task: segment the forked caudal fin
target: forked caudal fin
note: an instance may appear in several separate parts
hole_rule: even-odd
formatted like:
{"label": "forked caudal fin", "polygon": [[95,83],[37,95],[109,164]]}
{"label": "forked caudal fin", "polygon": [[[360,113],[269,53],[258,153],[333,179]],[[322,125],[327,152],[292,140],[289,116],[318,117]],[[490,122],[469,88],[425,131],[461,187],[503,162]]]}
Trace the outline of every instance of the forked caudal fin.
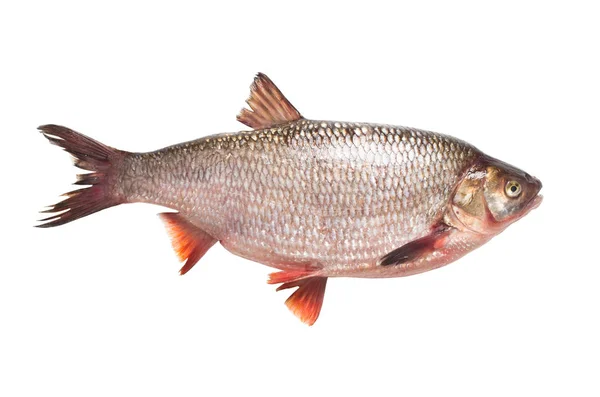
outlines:
{"label": "forked caudal fin", "polygon": [[112,206],[125,202],[111,191],[111,177],[115,167],[127,153],[110,147],[109,147],[86,136],[65,127],[54,125],[45,125],[39,127],[40,132],[53,144],[61,147],[73,156],[75,166],[94,172],[78,175],[75,185],[90,185],[90,186],[63,194],[67,198],[43,211],[53,215],[39,221],[44,223],[35,226],[44,228],[62,225]]}

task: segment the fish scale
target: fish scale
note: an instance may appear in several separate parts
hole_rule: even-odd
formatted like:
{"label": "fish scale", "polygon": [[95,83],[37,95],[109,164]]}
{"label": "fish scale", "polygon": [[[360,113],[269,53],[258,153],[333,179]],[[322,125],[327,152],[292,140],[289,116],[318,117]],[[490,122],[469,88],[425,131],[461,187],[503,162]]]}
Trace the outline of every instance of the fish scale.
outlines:
{"label": "fish scale", "polygon": [[[432,224],[441,217],[457,181],[479,153],[473,146],[456,139],[427,131],[384,125],[303,120],[268,129],[210,136],[150,153],[135,154],[126,159],[125,171],[122,176],[122,193],[128,201],[153,203],[176,209],[190,218],[194,224],[220,241],[231,251],[244,257],[284,269],[291,263],[317,263],[331,274],[338,275],[376,265],[378,258],[396,247],[428,233]],[[166,185],[178,188],[163,189]]]}
{"label": "fish scale", "polygon": [[433,132],[391,125],[310,120],[303,117],[266,75],[258,74],[252,85],[247,109],[242,109],[237,119],[253,130],[214,135],[147,153],[133,153],[117,150],[67,128],[54,125],[41,126],[40,130],[52,143],[63,148],[74,156],[75,166],[92,172],[78,176],[76,184],[89,186],[66,194],[67,198],[42,212],[51,214],[40,227],[58,226],[115,205],[136,202],[158,204],[178,211],[159,214],[166,226],[179,259],[185,262],[179,273],[186,274],[217,241],[232,253],[281,270],[270,274],[268,283],[281,285],[276,290],[296,288],[285,303],[304,323],[312,325],[319,316],[328,278],[345,276],[367,278],[408,276],[444,266],[482,245],[540,204],[541,181],[522,171],[487,155],[461,140]]}

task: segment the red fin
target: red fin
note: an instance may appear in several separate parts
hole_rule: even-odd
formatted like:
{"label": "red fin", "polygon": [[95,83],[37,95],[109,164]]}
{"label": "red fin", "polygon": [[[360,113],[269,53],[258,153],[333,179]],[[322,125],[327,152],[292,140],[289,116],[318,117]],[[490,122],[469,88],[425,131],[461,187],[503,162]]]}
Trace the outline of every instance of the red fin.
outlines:
{"label": "red fin", "polygon": [[298,287],[298,289],[286,300],[285,304],[300,320],[310,326],[314,324],[319,316],[323,302],[326,285],[327,281],[327,277],[315,276],[285,283],[278,288],[278,291],[284,289]]}
{"label": "red fin", "polygon": [[77,185],[92,185],[88,187],[62,194],[68,198],[41,212],[53,214],[50,217],[40,220],[45,223],[36,226],[44,228],[61,225],[86,216],[104,209],[125,202],[122,198],[116,196],[111,192],[110,185],[114,183],[113,168],[119,164],[121,160],[127,153],[107,146],[84,135],[62,126],[54,125],[45,125],[39,127],[40,132],[53,144],[63,148],[74,157],[74,163],[77,167],[94,172],[78,175]]}
{"label": "red fin", "polygon": [[164,222],[168,232],[171,237],[173,247],[181,261],[186,261],[180,272],[181,275],[187,273],[217,241],[212,237],[202,230],[198,228],[178,213],[161,213],[159,215]]}
{"label": "red fin", "polygon": [[413,261],[434,251],[443,248],[448,240],[450,233],[455,230],[445,225],[442,225],[433,230],[431,234],[410,242],[392,251],[381,258],[378,263],[381,266],[399,265],[405,263]]}
{"label": "red fin", "polygon": [[318,317],[322,306],[327,279],[327,277],[317,276],[319,269],[304,265],[301,269],[287,270],[271,273],[268,282],[270,284],[276,284],[283,283],[275,291],[298,287],[298,288],[285,302],[286,306],[303,322],[309,325],[313,325]]}
{"label": "red fin", "polygon": [[255,78],[251,88],[251,94],[247,101],[251,110],[244,108],[237,117],[238,121],[254,129],[269,128],[275,125],[291,122],[301,119],[301,115],[267,76],[260,72]]}
{"label": "red fin", "polygon": [[[311,276],[314,272],[314,270],[310,270],[306,269],[307,270],[287,270],[276,272],[269,274],[268,284],[273,284],[288,283],[292,281],[297,281]],[[282,288],[280,287],[278,290]]]}

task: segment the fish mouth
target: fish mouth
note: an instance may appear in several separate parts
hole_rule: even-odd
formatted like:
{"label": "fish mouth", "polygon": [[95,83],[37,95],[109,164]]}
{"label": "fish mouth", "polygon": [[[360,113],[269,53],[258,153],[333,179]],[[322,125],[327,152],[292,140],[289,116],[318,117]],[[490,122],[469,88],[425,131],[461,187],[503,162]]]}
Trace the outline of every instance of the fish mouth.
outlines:
{"label": "fish mouth", "polygon": [[542,203],[543,199],[543,195],[536,195],[527,206],[528,212],[532,210],[537,208]]}
{"label": "fish mouth", "polygon": [[[502,221],[495,221],[500,226],[502,230],[517,221],[523,218],[533,210],[540,206],[543,200],[543,195],[536,195],[525,205],[521,211],[509,218]],[[489,214],[491,215],[493,219],[493,215]]]}
{"label": "fish mouth", "polygon": [[539,207],[543,200],[543,196],[539,194],[535,196],[534,196],[524,208],[520,215],[514,220],[517,220],[522,218],[526,215],[533,210]]}
{"label": "fish mouth", "polygon": [[[543,196],[541,194],[537,194],[537,195],[533,197],[527,205],[526,208],[526,213],[530,212],[531,210],[536,209],[540,205],[543,200]],[[537,192],[535,193],[539,193],[543,186],[541,181],[539,179],[530,176],[531,179],[537,188]]]}

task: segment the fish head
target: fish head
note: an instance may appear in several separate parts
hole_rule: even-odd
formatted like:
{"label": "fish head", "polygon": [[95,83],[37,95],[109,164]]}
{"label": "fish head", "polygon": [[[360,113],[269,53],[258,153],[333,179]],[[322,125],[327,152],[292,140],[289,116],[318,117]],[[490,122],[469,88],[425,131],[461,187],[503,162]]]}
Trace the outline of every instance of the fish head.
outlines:
{"label": "fish head", "polygon": [[465,229],[482,234],[497,234],[513,223],[520,219],[541,204],[543,197],[538,194],[542,187],[540,180],[513,166],[488,156],[483,155],[468,171],[456,188],[452,201],[451,217]]}

